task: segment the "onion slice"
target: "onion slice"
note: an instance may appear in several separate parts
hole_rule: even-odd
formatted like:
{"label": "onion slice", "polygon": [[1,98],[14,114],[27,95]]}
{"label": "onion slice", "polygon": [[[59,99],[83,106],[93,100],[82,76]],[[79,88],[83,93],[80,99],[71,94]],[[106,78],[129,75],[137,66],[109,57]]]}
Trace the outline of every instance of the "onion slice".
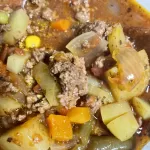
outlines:
{"label": "onion slice", "polygon": [[105,39],[101,39],[95,32],[91,31],[89,32],[87,32],[82,34],[78,36],[72,40],[67,44],[66,48],[75,55],[80,57],[84,57],[85,61],[86,68],[87,67],[89,67],[98,56],[102,55],[103,52],[107,50],[107,41]]}
{"label": "onion slice", "polygon": [[137,51],[134,49],[130,47],[121,47],[119,51],[116,52],[115,50],[113,53],[113,57],[117,62],[118,70],[118,74],[113,78],[110,79],[113,81],[118,82],[118,83],[120,86],[122,88],[129,91],[133,89],[139,82],[143,76],[144,74],[144,66],[141,59],[140,58]]}

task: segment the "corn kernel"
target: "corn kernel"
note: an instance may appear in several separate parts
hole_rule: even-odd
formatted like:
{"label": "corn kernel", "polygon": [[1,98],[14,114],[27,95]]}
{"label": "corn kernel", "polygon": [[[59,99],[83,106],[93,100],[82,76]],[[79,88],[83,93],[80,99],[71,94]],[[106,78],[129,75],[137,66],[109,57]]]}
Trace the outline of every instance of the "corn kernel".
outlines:
{"label": "corn kernel", "polygon": [[41,39],[37,36],[33,35],[31,35],[27,37],[25,41],[26,48],[36,48],[40,47],[41,43]]}

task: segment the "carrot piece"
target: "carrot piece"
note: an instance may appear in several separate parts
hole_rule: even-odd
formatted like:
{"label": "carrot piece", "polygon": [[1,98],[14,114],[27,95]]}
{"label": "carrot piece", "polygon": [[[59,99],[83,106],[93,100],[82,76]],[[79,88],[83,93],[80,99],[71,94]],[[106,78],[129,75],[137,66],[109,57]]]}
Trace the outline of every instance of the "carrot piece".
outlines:
{"label": "carrot piece", "polygon": [[71,109],[70,109],[67,114],[67,115],[69,118],[71,122],[81,124],[88,122],[91,118],[90,109],[87,107],[75,107]]}
{"label": "carrot piece", "polygon": [[47,121],[49,129],[50,136],[51,136],[53,140],[62,141],[67,141],[72,139],[73,137],[72,127],[69,119],[67,116],[64,116],[51,114],[47,119]]}
{"label": "carrot piece", "polygon": [[55,21],[51,23],[51,28],[62,31],[65,31],[69,29],[71,25],[71,22],[69,20],[65,19],[61,19],[56,21]]}

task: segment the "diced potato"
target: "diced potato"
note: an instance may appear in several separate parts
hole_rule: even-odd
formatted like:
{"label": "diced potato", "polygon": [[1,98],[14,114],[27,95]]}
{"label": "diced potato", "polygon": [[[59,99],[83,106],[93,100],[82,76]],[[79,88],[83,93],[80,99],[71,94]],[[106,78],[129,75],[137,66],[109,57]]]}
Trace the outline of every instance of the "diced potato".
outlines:
{"label": "diced potato", "polygon": [[130,111],[131,111],[131,109],[129,103],[125,101],[121,102],[119,102],[110,104],[103,106],[100,108],[102,119],[104,123],[104,124],[108,124],[109,122],[122,115]]}
{"label": "diced potato", "polygon": [[143,99],[136,97],[134,97],[132,101],[132,103],[136,112],[145,120],[150,118],[150,104],[143,100]]}
{"label": "diced potato", "polygon": [[8,13],[4,11],[0,11],[0,24],[7,24],[9,19],[9,14]]}
{"label": "diced potato", "polygon": [[10,29],[9,31],[4,32],[3,37],[4,44],[5,43],[11,45],[13,45],[26,34],[26,30],[29,22],[29,18],[25,10],[23,9],[19,9],[15,11],[14,10],[9,19]]}
{"label": "diced potato", "polygon": [[26,62],[29,58],[31,55],[31,54],[27,52],[23,55],[20,55],[14,54],[8,57],[7,62],[7,71],[8,69],[11,73],[12,72],[16,74],[20,73],[23,69]]}
{"label": "diced potato", "polygon": [[125,141],[131,138],[136,131],[139,127],[139,126],[132,112],[131,111],[115,119],[108,124],[107,123],[107,127],[113,135],[119,139],[119,140],[124,141]]}
{"label": "diced potato", "polygon": [[7,132],[0,137],[0,149],[5,150],[48,150],[48,149],[50,146],[50,139],[49,137],[47,128],[41,123],[40,118],[39,116],[38,116],[31,119],[25,123]]}
{"label": "diced potato", "polygon": [[146,50],[142,50],[138,52],[139,55],[143,63],[145,70],[144,74],[142,78],[138,84],[130,91],[127,91],[120,88],[117,83],[113,82],[110,81],[109,78],[113,73],[114,75],[116,71],[116,67],[113,68],[107,71],[105,77],[106,75],[106,79],[111,89],[113,95],[117,101],[128,100],[132,99],[133,97],[141,95],[147,86],[149,81],[150,76],[150,72],[149,61],[148,57],[145,51]]}
{"label": "diced potato", "polygon": [[52,114],[48,117],[47,121],[49,128],[50,136],[51,136],[53,140],[62,141],[67,141],[72,139],[73,137],[73,133],[71,124],[69,118],[66,116],[56,115]]}
{"label": "diced potato", "polygon": [[13,99],[9,97],[2,97],[1,95],[0,100],[0,116],[2,116],[6,115],[14,110],[21,108],[22,106],[20,103]]}
{"label": "diced potato", "polygon": [[111,53],[116,50],[118,50],[121,45],[125,43],[125,37],[122,26],[120,25],[122,24],[117,24],[113,29],[111,34],[110,34],[108,38],[109,48]]}
{"label": "diced potato", "polygon": [[71,122],[81,124],[88,122],[91,118],[90,109],[87,107],[75,107],[69,110],[68,111],[67,115],[69,118]]}
{"label": "diced potato", "polygon": [[50,74],[48,66],[42,62],[38,63],[33,69],[33,75],[35,79],[42,89],[45,90],[46,94],[45,92],[45,95],[50,105],[51,106],[55,106],[59,105],[57,98],[57,94],[59,93],[59,88],[53,76]]}

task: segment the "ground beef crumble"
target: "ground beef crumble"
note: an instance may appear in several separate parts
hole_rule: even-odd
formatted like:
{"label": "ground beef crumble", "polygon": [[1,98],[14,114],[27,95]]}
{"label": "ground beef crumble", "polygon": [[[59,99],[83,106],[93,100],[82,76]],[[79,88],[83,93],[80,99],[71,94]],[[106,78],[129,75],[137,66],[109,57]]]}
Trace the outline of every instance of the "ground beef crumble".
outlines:
{"label": "ground beef crumble", "polygon": [[108,36],[111,32],[112,31],[112,27],[108,24],[106,22],[97,20],[98,21],[86,23],[85,25],[81,25],[80,30],[79,34],[80,32],[80,34],[92,31],[96,32],[101,38],[104,37]]}
{"label": "ground beef crumble", "polygon": [[[62,93],[59,94],[58,97],[60,99],[60,103],[67,108],[75,107],[77,101],[80,97],[81,96],[86,95],[88,91],[87,80],[87,75],[85,65],[84,58],[80,58],[72,55],[73,54],[67,53],[64,55],[67,57],[69,57],[69,60],[68,60],[64,62],[59,61],[54,63],[51,69],[52,74],[57,75],[58,75],[62,89]],[[72,58],[70,59],[70,55]]]}
{"label": "ground beef crumble", "polygon": [[85,23],[90,21],[90,11],[89,4],[88,0],[71,0],[72,7],[73,9],[76,13],[75,18],[82,23]]}

